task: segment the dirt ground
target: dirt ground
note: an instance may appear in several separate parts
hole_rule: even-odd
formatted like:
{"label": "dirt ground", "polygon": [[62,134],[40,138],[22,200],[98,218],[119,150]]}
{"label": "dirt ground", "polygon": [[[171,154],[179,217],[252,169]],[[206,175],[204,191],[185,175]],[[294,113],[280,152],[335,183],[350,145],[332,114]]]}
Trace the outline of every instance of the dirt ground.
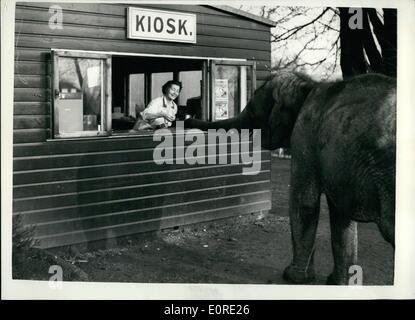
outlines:
{"label": "dirt ground", "polygon": [[[291,245],[288,214],[288,195],[290,160],[272,157],[272,189],[273,209],[267,214],[257,213],[211,222],[158,231],[128,238],[98,243],[95,248],[90,246],[86,248],[78,247],[55,251],[53,255],[70,266],[69,272],[64,271],[64,280],[84,280],[101,282],[176,283],[260,284],[287,284],[282,278],[283,269],[289,264],[291,257]],[[358,224],[359,244],[358,261],[363,270],[363,284],[368,285],[393,285],[394,253],[390,245],[383,240],[374,224]],[[330,234],[327,207],[322,199],[322,210],[317,237],[315,258],[316,278],[313,284],[324,284],[333,266],[330,242]],[[48,279],[50,275],[38,266],[47,265],[46,260],[39,264],[39,256],[34,255],[13,270],[16,278]]]}

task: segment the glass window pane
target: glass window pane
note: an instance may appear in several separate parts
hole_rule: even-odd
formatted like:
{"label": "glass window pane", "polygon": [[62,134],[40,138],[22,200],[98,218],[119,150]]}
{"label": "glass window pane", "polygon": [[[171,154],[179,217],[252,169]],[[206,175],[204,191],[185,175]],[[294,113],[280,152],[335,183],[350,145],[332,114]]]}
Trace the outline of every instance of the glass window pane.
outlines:
{"label": "glass window pane", "polygon": [[145,108],[145,74],[130,74],[129,83],[129,111],[128,115],[129,115],[135,118],[138,113],[142,112]]}
{"label": "glass window pane", "polygon": [[56,100],[57,108],[59,133],[68,133],[82,131],[95,131],[104,130],[102,123],[102,118],[103,98],[102,94],[103,86],[103,68],[101,59],[80,58],[66,57],[60,57],[58,62],[59,68],[59,96]]}
{"label": "glass window pane", "polygon": [[179,80],[182,84],[182,90],[179,97],[179,105],[186,105],[186,103],[189,98],[193,98],[200,97],[201,93],[201,89],[202,71],[199,70],[195,71],[183,71],[179,73]]}
{"label": "glass window pane", "polygon": [[182,90],[179,96],[179,106],[185,106],[183,110],[185,113],[200,119],[202,113],[201,96],[202,74],[202,70],[198,70],[194,71],[183,71],[179,73],[179,80],[182,84]]}
{"label": "glass window pane", "polygon": [[172,80],[173,80],[173,72],[166,72],[164,73],[154,73],[153,72],[151,82],[152,80],[151,95],[151,99],[153,99],[162,95],[162,87],[167,81]]}
{"label": "glass window pane", "polygon": [[240,107],[240,69],[238,66],[220,65],[215,65],[214,93],[213,116],[213,120],[221,120],[233,117],[239,113]]}

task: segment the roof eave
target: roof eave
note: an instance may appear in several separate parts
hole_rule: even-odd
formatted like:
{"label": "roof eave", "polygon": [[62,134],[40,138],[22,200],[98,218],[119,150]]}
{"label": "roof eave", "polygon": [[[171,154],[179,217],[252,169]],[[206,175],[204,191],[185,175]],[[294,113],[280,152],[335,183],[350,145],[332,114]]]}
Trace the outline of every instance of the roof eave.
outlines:
{"label": "roof eave", "polygon": [[266,25],[271,27],[275,27],[277,23],[269,19],[255,15],[250,13],[230,6],[222,5],[207,5],[210,7],[230,13],[238,15],[255,21]]}

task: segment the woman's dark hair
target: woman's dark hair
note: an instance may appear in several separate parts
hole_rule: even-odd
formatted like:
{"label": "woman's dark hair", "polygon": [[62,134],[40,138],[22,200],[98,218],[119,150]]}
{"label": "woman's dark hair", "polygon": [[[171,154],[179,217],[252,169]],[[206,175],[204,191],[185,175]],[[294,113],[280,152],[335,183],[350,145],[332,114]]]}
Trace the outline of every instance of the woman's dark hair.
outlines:
{"label": "woman's dark hair", "polygon": [[179,86],[181,92],[182,88],[182,83],[178,81],[174,80],[170,80],[166,82],[162,87],[162,93],[165,94],[166,94],[168,89],[173,85],[175,85]]}

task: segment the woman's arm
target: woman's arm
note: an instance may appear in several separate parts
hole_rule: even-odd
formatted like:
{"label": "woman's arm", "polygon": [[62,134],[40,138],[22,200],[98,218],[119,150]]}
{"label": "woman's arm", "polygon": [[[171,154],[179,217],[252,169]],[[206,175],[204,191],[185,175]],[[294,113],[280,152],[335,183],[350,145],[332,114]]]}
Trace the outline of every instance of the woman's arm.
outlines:
{"label": "woman's arm", "polygon": [[169,121],[174,121],[175,118],[171,116],[164,110],[163,105],[163,100],[158,98],[153,100],[152,100],[147,107],[142,113],[142,116],[144,120],[149,121],[159,118],[164,118],[168,120]]}
{"label": "woman's arm", "polygon": [[154,112],[154,113],[150,112],[146,112],[144,113],[143,111],[143,119],[146,120],[152,120],[162,117],[164,117],[164,115],[162,111],[158,112]]}

